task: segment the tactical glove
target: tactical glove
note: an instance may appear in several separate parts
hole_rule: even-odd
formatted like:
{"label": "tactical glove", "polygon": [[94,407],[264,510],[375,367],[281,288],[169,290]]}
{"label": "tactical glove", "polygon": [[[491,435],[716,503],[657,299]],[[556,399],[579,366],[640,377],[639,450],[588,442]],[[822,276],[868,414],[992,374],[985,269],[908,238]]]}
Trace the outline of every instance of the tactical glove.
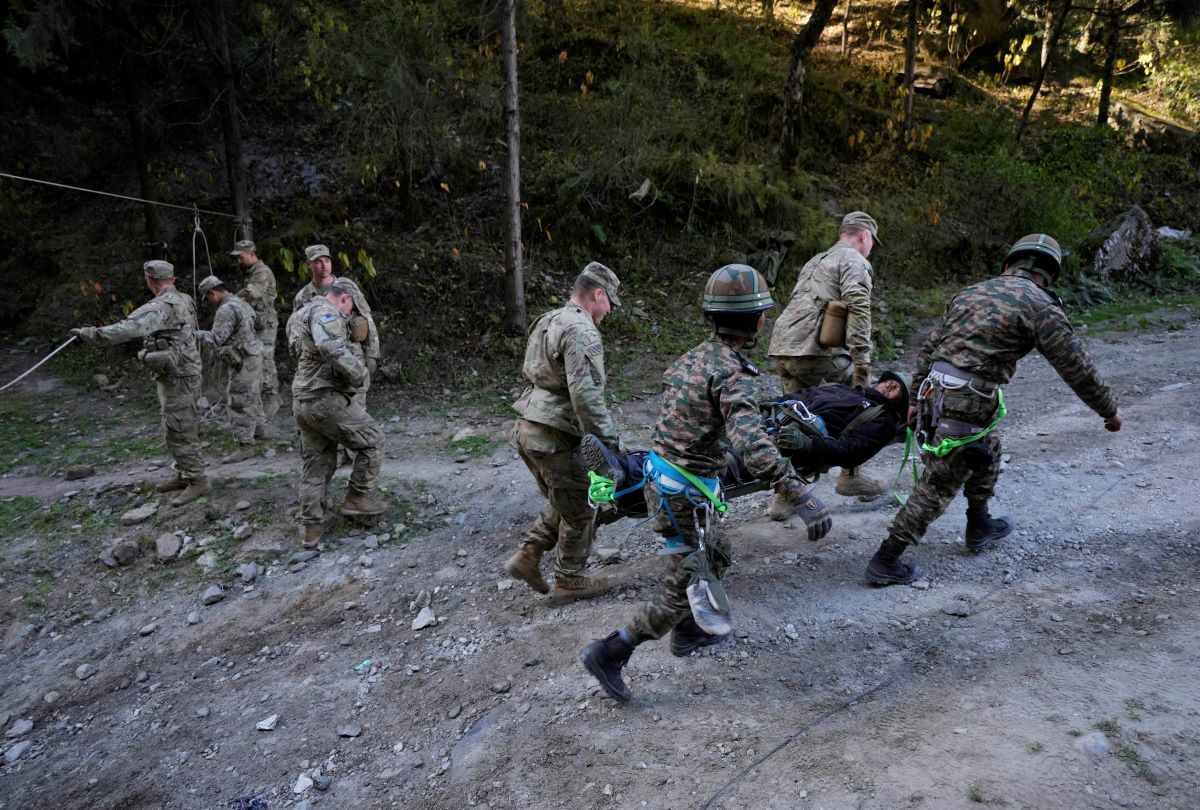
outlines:
{"label": "tactical glove", "polygon": [[870,369],[869,364],[863,363],[855,363],[852,378],[852,385],[861,388],[865,390],[869,385]]}
{"label": "tactical glove", "polygon": [[780,451],[791,455],[808,453],[814,441],[798,425],[790,424],[781,429],[778,438],[778,447]]}
{"label": "tactical glove", "polygon": [[832,526],[832,520],[829,508],[812,493],[808,491],[797,506],[797,513],[804,521],[808,531],[808,537],[810,541],[817,541],[821,539],[828,533]]}
{"label": "tactical glove", "polygon": [[99,329],[96,327],[85,326],[71,329],[70,334],[87,343],[93,343],[97,341]]}

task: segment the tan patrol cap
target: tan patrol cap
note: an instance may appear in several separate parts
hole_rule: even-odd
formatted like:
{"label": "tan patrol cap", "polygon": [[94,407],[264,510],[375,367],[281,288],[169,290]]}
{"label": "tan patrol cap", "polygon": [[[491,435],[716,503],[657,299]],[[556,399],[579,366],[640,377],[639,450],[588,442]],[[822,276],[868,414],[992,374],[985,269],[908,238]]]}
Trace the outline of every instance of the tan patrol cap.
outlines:
{"label": "tan patrol cap", "polygon": [[309,262],[321,257],[332,257],[328,247],[322,244],[315,244],[305,248],[306,257]]}
{"label": "tan patrol cap", "polygon": [[241,240],[236,242],[229,255],[234,256],[239,256],[246,253],[253,253],[257,254],[255,243],[250,240]]}
{"label": "tan patrol cap", "polygon": [[145,263],[143,266],[145,277],[160,280],[175,278],[175,271],[173,265],[167,261],[159,260],[152,260]]}
{"label": "tan patrol cap", "polygon": [[590,262],[579,275],[583,277],[587,277],[604,289],[613,307],[621,306],[617,293],[620,283],[614,271],[597,262]]}
{"label": "tan patrol cap", "polygon": [[214,275],[210,275],[202,280],[198,286],[198,292],[202,297],[215,288],[224,284],[219,278]]}
{"label": "tan patrol cap", "polygon": [[847,214],[842,218],[841,227],[854,226],[866,230],[870,232],[875,242],[881,244],[878,235],[878,226],[876,220],[865,212],[859,211],[855,211]]}

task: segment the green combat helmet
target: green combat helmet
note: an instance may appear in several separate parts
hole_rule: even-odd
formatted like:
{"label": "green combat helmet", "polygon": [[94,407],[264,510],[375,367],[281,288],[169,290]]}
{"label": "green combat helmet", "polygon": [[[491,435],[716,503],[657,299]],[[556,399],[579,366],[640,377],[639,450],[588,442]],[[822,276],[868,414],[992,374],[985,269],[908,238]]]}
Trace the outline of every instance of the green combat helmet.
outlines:
{"label": "green combat helmet", "polygon": [[1058,242],[1047,234],[1036,233],[1023,236],[1012,246],[1003,263],[1006,268],[1024,257],[1032,260],[1025,265],[1028,269],[1039,272],[1047,279],[1047,283],[1052,284],[1056,281],[1061,271],[1062,259],[1062,251]]}
{"label": "green combat helmet", "polygon": [[756,269],[744,264],[729,264],[720,268],[711,275],[705,287],[702,309],[704,313],[710,315],[724,313],[734,314],[759,312],[776,306],[766,280]]}

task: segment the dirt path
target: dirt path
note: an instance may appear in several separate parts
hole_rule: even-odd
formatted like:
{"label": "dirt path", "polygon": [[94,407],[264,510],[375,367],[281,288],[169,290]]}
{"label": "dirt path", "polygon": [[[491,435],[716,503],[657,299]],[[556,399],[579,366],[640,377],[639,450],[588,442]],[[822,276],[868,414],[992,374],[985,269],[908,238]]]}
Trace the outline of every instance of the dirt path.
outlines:
{"label": "dirt path", "polygon": [[[1200,325],[1190,322],[1179,332],[1094,343],[1091,348],[1126,411],[1126,430],[1108,435],[1039,357],[1024,361],[1010,390],[1003,448],[1009,457],[995,507],[1017,519],[1018,530],[996,550],[972,557],[962,551],[963,501],[957,501],[912,556],[926,568],[919,587],[867,588],[858,579],[895,509],[890,504],[845,502],[822,480],[817,489],[835,508],[835,528],[822,543],[806,542],[800,524],[780,526],[764,518],[765,495],[740,499],[730,511],[736,562],[729,579],[739,637],[688,659],[673,658],[664,642],[640,647],[628,667],[636,699],[624,708],[603,697],[575,658],[582,644],[621,625],[655,586],[655,537],[628,521],[601,529],[596,547],[620,549],[614,594],[583,604],[556,605],[506,581],[499,568],[539,505],[529,474],[502,444],[477,459],[449,449],[446,434],[470,422],[483,436],[500,436],[505,419],[411,405],[391,422],[385,473],[397,506],[378,528],[341,527],[338,543],[315,560],[290,566],[296,455],[281,444],[277,456],[225,468],[213,501],[177,511],[163,505],[149,522],[122,528],[121,511],[156,498],[140,484],[161,473],[133,461],[80,481],[14,474],[0,479],[0,499],[35,496],[44,507],[9,527],[0,547],[3,584],[0,717],[6,730],[28,717],[34,728],[3,743],[14,761],[0,765],[0,808],[55,807],[379,807],[704,807],[754,808],[1035,807],[1193,807],[1200,782],[1198,528]],[[109,569],[95,558],[116,537],[129,537],[148,547],[131,565]],[[156,561],[153,538],[176,529],[193,539],[181,560]],[[645,437],[656,403],[648,399],[621,406],[617,419]],[[894,447],[870,465],[874,475],[892,474],[901,458]],[[251,585],[232,573],[249,559],[265,569]],[[439,624],[414,632],[413,621],[428,601]],[[224,600],[204,607],[199,596],[214,583],[224,586]],[[101,412],[117,404],[84,393],[87,408]],[[62,388],[40,394],[64,408]],[[97,669],[86,681],[75,676],[81,664]],[[274,731],[255,729],[275,714]],[[230,539],[246,523],[250,539]]]}

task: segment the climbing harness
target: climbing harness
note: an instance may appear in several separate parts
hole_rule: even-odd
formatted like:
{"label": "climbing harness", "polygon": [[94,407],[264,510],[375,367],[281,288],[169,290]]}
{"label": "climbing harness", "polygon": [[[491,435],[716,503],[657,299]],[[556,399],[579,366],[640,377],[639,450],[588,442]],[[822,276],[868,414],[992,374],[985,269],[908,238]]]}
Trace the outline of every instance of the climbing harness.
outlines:
{"label": "climbing harness", "polygon": [[73,335],[30,368],[8,383],[0,387],[1,392],[15,385],[34,371],[47,362],[54,356],[73,342],[77,340],[77,336]]}
{"label": "climbing harness", "polygon": [[957,438],[943,437],[939,444],[932,445],[926,441],[921,442],[921,450],[940,458],[945,456],[955,449],[979,441],[995,429],[998,424],[1007,414],[1006,406],[1002,390],[997,387],[995,394],[997,401],[996,415],[990,424],[972,435]]}
{"label": "climbing harness", "polygon": [[906,426],[905,431],[906,435],[905,440],[904,453],[892,487],[891,493],[900,506],[904,506],[908,499],[899,492],[899,484],[904,472],[905,465],[911,460],[912,473],[914,486],[918,483],[920,474],[918,470],[917,457],[912,452],[915,442],[914,431],[910,426]]}

